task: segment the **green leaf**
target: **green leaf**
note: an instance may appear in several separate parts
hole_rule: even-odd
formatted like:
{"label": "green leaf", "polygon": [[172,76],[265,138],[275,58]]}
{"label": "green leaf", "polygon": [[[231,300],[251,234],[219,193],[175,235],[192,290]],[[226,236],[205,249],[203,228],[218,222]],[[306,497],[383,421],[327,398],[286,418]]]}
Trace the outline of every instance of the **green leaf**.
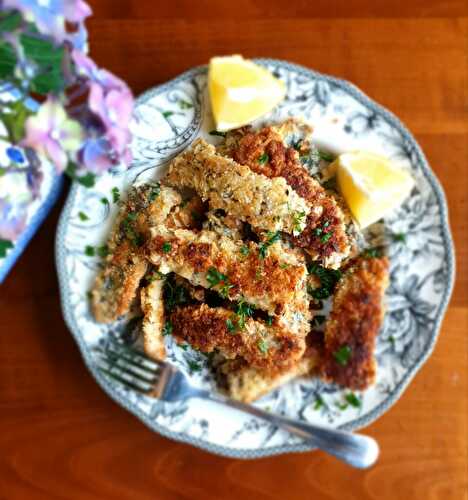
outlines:
{"label": "green leaf", "polygon": [[81,211],[78,214],[78,216],[81,221],[85,221],[89,220],[89,216],[85,213]]}
{"label": "green leaf", "polygon": [[226,319],[226,326],[229,332],[232,333],[236,331],[236,326],[232,320],[230,319]]}
{"label": "green leaf", "polygon": [[162,249],[163,253],[167,253],[171,251],[172,246],[170,242],[166,242],[162,245]]}
{"label": "green leaf", "polygon": [[201,370],[201,366],[195,361],[189,360],[187,361],[190,371],[193,372],[199,371]]}
{"label": "green leaf", "polygon": [[120,195],[119,188],[117,187],[113,187],[111,190],[112,195],[112,199],[114,203],[117,203],[120,199]]}
{"label": "green leaf", "polygon": [[346,401],[352,406],[356,408],[360,408],[362,405],[362,403],[360,399],[353,393],[349,393],[345,395],[345,397]]}
{"label": "green leaf", "polygon": [[87,256],[91,257],[95,255],[95,248],[93,246],[87,245],[84,251]]}
{"label": "green leaf", "polygon": [[243,245],[240,249],[240,253],[244,256],[245,256],[249,255],[250,251],[248,246],[247,245]]}
{"label": "green leaf", "polygon": [[268,344],[265,339],[260,339],[257,344],[259,349],[262,354],[266,354],[267,353],[269,348]]}
{"label": "green leaf", "polygon": [[178,103],[181,110],[182,109],[188,109],[193,108],[193,105],[189,102],[183,99],[179,99]]}
{"label": "green leaf", "polygon": [[19,12],[15,11],[3,13],[0,13],[0,32],[11,32],[17,29],[21,24],[22,18]]}
{"label": "green leaf", "polygon": [[20,41],[26,57],[35,63],[38,67],[37,73],[31,81],[31,89],[40,94],[46,94],[50,92],[56,93],[62,90],[65,86],[65,82],[62,68],[65,51],[64,46],[55,46],[51,41],[27,34],[20,35]]}
{"label": "green leaf", "polygon": [[104,245],[96,248],[96,252],[99,257],[104,258],[108,256],[109,254],[109,249],[107,245]]}
{"label": "green leaf", "polygon": [[14,49],[9,43],[0,40],[0,78],[6,78],[12,76],[16,67],[17,59]]}
{"label": "green leaf", "polygon": [[70,161],[65,171],[65,173],[72,179],[79,183],[85,187],[89,188],[93,187],[95,183],[96,177],[93,173],[88,173],[82,176],[77,176],[77,166]]}
{"label": "green leaf", "polygon": [[14,247],[14,245],[12,241],[3,239],[0,239],[0,258],[2,258],[6,257],[7,251],[8,250]]}
{"label": "green leaf", "polygon": [[8,134],[13,143],[18,143],[24,136],[24,128],[26,119],[33,114],[24,104],[22,101],[17,101],[10,104],[8,113],[4,113],[0,115],[3,122],[8,131]]}
{"label": "green leaf", "polygon": [[162,112],[162,115],[166,118],[167,118],[173,115],[175,113],[172,111],[166,111]]}
{"label": "green leaf", "polygon": [[333,355],[338,364],[342,366],[346,366],[348,363],[352,353],[352,351],[351,347],[345,345],[341,347],[340,347],[337,351],[333,353]]}
{"label": "green leaf", "polygon": [[268,154],[267,153],[263,153],[258,159],[258,163],[263,164],[264,164],[268,163],[270,159]]}
{"label": "green leaf", "polygon": [[313,408],[314,410],[318,410],[322,407],[324,406],[324,402],[323,398],[319,395],[317,395],[315,400]]}

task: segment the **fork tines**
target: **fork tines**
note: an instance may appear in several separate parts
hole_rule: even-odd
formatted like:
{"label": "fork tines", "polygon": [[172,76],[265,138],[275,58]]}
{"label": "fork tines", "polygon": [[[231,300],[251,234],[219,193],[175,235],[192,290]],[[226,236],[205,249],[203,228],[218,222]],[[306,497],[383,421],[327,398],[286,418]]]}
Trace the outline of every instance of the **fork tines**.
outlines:
{"label": "fork tines", "polygon": [[150,359],[143,353],[127,346],[113,338],[109,338],[104,347],[100,347],[94,350],[98,353],[98,369],[107,376],[128,387],[143,393],[147,393],[151,392],[159,377],[159,374],[165,363]]}

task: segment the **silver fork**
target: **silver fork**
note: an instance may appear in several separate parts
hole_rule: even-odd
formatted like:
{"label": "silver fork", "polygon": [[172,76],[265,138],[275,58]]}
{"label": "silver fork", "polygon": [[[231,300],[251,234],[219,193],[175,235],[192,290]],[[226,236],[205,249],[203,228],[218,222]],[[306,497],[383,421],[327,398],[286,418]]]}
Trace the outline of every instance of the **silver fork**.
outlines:
{"label": "silver fork", "polygon": [[335,429],[328,428],[278,415],[248,404],[242,403],[194,386],[186,374],[168,362],[158,362],[145,356],[142,352],[132,349],[117,341],[109,339],[105,350],[99,348],[100,360],[99,370],[127,387],[149,396],[168,402],[173,402],[195,398],[210,400],[250,414],[267,421],[276,426],[289,432],[352,466],[359,468],[367,468],[374,464],[379,454],[379,448],[377,442],[371,437]]}

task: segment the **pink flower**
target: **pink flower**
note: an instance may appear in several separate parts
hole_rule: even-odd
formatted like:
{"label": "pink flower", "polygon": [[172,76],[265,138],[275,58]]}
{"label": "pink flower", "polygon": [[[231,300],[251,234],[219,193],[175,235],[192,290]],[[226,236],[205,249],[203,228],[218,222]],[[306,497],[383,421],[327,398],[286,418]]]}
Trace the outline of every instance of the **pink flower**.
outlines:
{"label": "pink flower", "polygon": [[105,129],[105,136],[116,155],[125,163],[130,164],[131,156],[128,148],[131,138],[129,127],[132,115],[134,103],[132,94],[125,82],[106,70],[98,68],[93,61],[80,51],[74,50],[71,55],[79,73],[90,79],[88,102],[90,110],[99,118]]}
{"label": "pink flower", "polygon": [[37,114],[30,117],[26,120],[25,127],[26,135],[22,142],[22,146],[28,146],[49,157],[59,171],[63,171],[67,167],[69,156],[73,157],[80,147],[83,139],[83,131],[80,125],[77,121],[69,119],[62,105],[55,99],[49,96],[47,100],[41,105]]}

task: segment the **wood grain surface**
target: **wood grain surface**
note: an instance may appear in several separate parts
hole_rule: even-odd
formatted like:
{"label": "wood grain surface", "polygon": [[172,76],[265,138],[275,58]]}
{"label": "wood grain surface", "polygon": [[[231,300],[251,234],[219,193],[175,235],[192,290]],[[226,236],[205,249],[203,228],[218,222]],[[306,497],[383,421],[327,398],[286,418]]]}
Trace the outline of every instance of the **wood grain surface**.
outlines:
{"label": "wood grain surface", "polygon": [[396,405],[365,431],[377,438],[383,450],[378,464],[369,471],[355,471],[318,452],[246,461],[221,458],[157,436],[104,395],[88,373],[61,316],[54,262],[54,235],[63,197],[0,289],[0,499],[232,499],[467,500],[468,400],[467,370],[468,330],[468,6],[467,0],[305,0],[284,2],[269,0],[206,1],[93,0],[94,17],[88,22],[92,55],[98,62],[127,80],[136,94],[216,55],[238,53],[248,56],[268,56],[285,59],[353,81],[372,97],[395,112],[415,134],[446,191],[457,252],[457,283],[435,352]]}

